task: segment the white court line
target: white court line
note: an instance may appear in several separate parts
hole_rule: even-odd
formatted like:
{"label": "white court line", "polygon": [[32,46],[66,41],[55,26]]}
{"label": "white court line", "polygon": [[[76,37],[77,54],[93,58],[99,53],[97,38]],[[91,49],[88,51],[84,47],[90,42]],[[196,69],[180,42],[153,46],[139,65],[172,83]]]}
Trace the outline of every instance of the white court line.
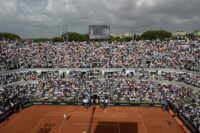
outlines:
{"label": "white court line", "polygon": [[[128,118],[128,115],[124,114],[117,114],[109,113],[111,114],[101,113],[97,113],[97,116],[101,115],[104,116],[114,116],[112,115],[117,116],[127,116]],[[78,116],[89,116],[92,114],[86,113],[66,113],[64,114],[75,116],[73,115]],[[65,113],[48,113],[45,115],[62,115]]]}
{"label": "white court line", "polygon": [[56,133],[59,133],[62,128],[62,127],[64,124],[64,122],[62,122],[58,129]]}
{"label": "white court line", "polygon": [[[88,114],[88,112],[69,112],[65,111],[67,112],[49,112],[46,114],[62,114],[66,113],[71,114]],[[115,113],[113,114],[120,115],[128,115],[128,113]],[[103,112],[105,113],[97,113],[100,114],[109,114],[107,115],[112,114],[114,113],[107,113]]]}
{"label": "white court line", "polygon": [[80,114],[85,115],[89,113],[68,113],[70,112],[57,113],[53,112],[55,113],[47,113],[47,115],[64,115],[62,114],[70,115],[79,114],[82,115]]}
{"label": "white court line", "polygon": [[[116,115],[110,115],[106,116],[102,114],[103,115],[99,114],[95,114],[97,115],[94,115],[94,117],[114,117],[125,118],[130,117],[126,115],[122,116]],[[70,116],[77,117],[81,117],[85,116],[88,117],[92,115],[87,114],[89,115],[80,115],[76,114],[78,115],[73,114],[73,115]],[[47,116],[59,116],[59,114],[47,114]],[[132,118],[139,118],[139,116],[131,116],[131,117]]]}
{"label": "white court line", "polygon": [[[64,123],[64,125],[89,125],[89,123]],[[108,126],[108,124],[107,124],[97,124],[95,125]],[[110,124],[113,125],[119,125],[117,124]]]}
{"label": "white court line", "polygon": [[59,112],[50,112],[52,111],[48,112],[49,113],[61,114],[66,113],[89,113],[87,112],[71,112],[67,111]]}
{"label": "white court line", "polygon": [[47,115],[46,114],[48,113],[46,113],[36,126],[32,129],[30,133],[34,133],[33,132],[45,119]]}
{"label": "white court line", "polygon": [[101,116],[106,117],[122,117],[127,118],[129,116],[124,116],[112,115],[107,116],[103,115],[97,115],[99,114],[93,116],[96,117],[103,117]]}
{"label": "white court line", "polygon": [[65,114],[69,115],[76,114],[88,114],[90,113],[77,112],[50,112],[46,115],[53,114],[58,114],[56,115],[62,114],[60,115]]}
{"label": "white court line", "polygon": [[148,133],[146,127],[142,118],[140,114],[139,113],[139,117],[141,121],[146,133]]}

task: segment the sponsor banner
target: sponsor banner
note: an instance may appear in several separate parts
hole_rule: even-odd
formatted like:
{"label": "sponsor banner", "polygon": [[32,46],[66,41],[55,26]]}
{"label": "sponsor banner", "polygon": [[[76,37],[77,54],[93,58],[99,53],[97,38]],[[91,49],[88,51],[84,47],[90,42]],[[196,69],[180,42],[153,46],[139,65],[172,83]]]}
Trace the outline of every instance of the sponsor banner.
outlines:
{"label": "sponsor banner", "polygon": [[62,105],[66,105],[66,103],[62,102],[58,104]]}
{"label": "sponsor banner", "polygon": [[115,102],[117,103],[109,103],[106,105],[111,106],[135,106],[148,107],[160,107],[163,105],[159,103],[119,103]]}
{"label": "sponsor banner", "polygon": [[37,105],[42,105],[44,103],[42,102],[32,102],[32,104]]}
{"label": "sponsor banner", "polygon": [[[111,103],[107,103],[107,106],[134,106],[149,107],[160,107],[163,105],[160,103],[131,103],[123,102],[125,103],[119,102],[112,103],[111,101]],[[32,104],[35,105],[83,105],[83,103],[81,102],[60,102],[52,101],[54,102],[48,101],[33,101]]]}
{"label": "sponsor banner", "polygon": [[82,105],[82,103],[80,102],[65,102],[51,101],[32,101],[31,103],[34,105]]}

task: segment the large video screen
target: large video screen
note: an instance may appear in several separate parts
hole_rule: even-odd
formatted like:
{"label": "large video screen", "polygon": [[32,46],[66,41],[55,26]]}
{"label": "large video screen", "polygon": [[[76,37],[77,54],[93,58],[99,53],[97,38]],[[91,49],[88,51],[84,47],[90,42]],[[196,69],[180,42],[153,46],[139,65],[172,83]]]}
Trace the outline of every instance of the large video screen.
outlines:
{"label": "large video screen", "polygon": [[90,25],[89,28],[89,39],[93,40],[100,39],[109,39],[110,37],[110,26],[106,25]]}

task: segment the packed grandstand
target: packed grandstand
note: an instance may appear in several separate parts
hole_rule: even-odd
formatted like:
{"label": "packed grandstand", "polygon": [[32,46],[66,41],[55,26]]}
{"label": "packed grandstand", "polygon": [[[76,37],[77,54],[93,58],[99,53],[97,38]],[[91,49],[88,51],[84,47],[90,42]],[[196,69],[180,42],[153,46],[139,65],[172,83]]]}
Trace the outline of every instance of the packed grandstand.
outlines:
{"label": "packed grandstand", "polygon": [[94,94],[101,96],[108,100],[108,103],[161,103],[168,101],[188,124],[189,128],[200,131],[200,45],[200,41],[179,41],[181,40],[161,41],[113,42],[112,43],[104,42],[83,42],[47,43],[42,43],[11,41],[0,41],[0,85],[0,116],[2,121],[6,115],[11,113],[12,108],[22,106],[31,101],[46,101],[69,102],[75,102],[80,101],[84,98]]}

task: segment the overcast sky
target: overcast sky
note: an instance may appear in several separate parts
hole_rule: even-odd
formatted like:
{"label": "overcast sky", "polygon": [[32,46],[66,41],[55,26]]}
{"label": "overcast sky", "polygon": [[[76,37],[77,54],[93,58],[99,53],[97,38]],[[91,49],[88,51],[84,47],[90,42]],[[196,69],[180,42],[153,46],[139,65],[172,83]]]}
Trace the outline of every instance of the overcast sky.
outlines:
{"label": "overcast sky", "polygon": [[165,29],[171,31],[182,30],[190,32],[200,28],[200,0],[0,0],[0,32],[10,32],[18,34],[24,38],[35,37],[47,37],[60,36],[62,32],[62,27],[67,27],[69,31],[73,31],[83,33],[88,33],[88,25],[93,24],[107,24],[111,26],[111,33],[124,32],[129,32],[133,30],[141,32],[146,30],[155,29]]}

